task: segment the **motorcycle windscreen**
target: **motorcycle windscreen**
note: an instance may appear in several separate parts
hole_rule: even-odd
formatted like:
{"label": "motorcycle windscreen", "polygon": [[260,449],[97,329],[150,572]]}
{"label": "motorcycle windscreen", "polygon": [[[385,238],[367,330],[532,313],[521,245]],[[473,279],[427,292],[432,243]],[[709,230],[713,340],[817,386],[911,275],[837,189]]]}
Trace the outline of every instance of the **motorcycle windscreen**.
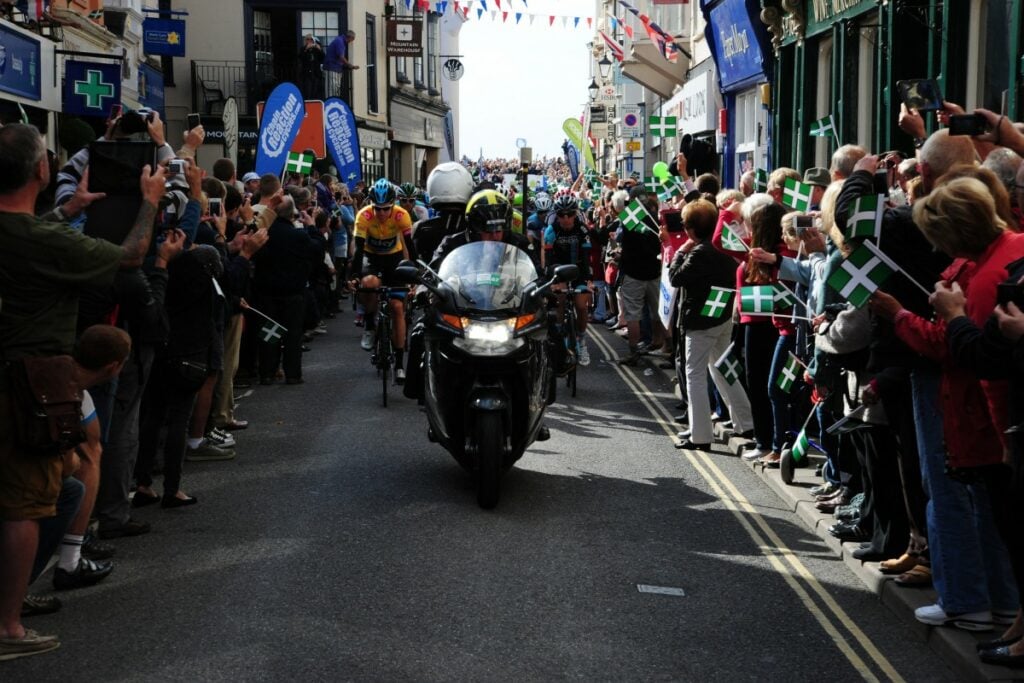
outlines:
{"label": "motorcycle windscreen", "polygon": [[453,290],[458,308],[482,311],[494,311],[520,308],[525,285],[537,279],[537,272],[529,255],[524,251],[514,246],[500,242],[479,241],[467,244],[457,248],[444,259],[439,270],[440,279]]}

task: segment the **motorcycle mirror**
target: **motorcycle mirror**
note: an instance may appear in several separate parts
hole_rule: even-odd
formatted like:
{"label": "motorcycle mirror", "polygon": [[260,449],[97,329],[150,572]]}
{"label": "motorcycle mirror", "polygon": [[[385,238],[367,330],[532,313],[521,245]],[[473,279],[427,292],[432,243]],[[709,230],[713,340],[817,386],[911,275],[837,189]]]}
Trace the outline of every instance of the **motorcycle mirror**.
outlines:
{"label": "motorcycle mirror", "polygon": [[404,261],[395,268],[395,277],[402,282],[409,284],[419,284],[421,281],[418,267],[410,261]]}
{"label": "motorcycle mirror", "polygon": [[579,276],[579,270],[578,266],[570,264],[571,265],[562,265],[555,268],[554,273],[554,277],[555,281],[561,283],[575,281]]}

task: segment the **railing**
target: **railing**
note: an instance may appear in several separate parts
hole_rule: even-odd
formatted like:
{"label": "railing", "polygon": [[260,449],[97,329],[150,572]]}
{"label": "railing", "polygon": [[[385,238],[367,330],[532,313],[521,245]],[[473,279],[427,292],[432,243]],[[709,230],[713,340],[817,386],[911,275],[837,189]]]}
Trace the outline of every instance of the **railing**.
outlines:
{"label": "railing", "polygon": [[224,103],[228,97],[234,97],[241,115],[255,115],[257,102],[264,101],[279,83],[289,81],[298,85],[307,99],[325,99],[332,96],[338,96],[351,104],[351,71],[337,73],[325,72],[321,78],[306,82],[301,77],[297,59],[282,59],[258,52],[254,71],[249,71],[244,61],[191,61],[192,93],[192,111],[204,114],[218,114],[222,112]]}

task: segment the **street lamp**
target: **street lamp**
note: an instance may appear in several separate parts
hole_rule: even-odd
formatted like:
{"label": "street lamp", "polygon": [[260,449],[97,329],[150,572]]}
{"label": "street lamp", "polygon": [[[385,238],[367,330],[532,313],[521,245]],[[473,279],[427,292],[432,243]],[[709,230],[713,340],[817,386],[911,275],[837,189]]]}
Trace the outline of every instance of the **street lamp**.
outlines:
{"label": "street lamp", "polygon": [[607,81],[611,73],[611,69],[614,63],[609,58],[606,51],[598,63],[599,71],[603,81]]}
{"label": "street lamp", "polygon": [[593,80],[588,88],[589,95],[591,102],[596,101],[599,91],[599,87],[597,84],[595,79],[591,79]]}

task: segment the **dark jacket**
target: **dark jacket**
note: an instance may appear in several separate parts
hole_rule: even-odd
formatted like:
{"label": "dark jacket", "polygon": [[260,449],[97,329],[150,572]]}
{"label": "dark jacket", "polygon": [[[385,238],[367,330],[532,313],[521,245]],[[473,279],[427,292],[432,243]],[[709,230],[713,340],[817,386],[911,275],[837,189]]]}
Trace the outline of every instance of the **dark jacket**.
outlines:
{"label": "dark jacket", "polygon": [[[934,249],[914,223],[910,205],[884,211],[879,248],[902,269],[924,287],[931,287],[953,260]],[[869,369],[880,370],[893,365],[912,368],[938,368],[935,364],[915,353],[897,338],[892,323],[877,316],[873,320],[873,336]],[[893,296],[908,310],[924,318],[931,318],[932,312],[927,296],[900,272],[890,277],[881,290]],[[845,182],[836,204],[836,227],[845,233],[849,209],[858,197],[875,194],[872,174],[866,171],[856,171]],[[830,287],[826,287],[826,304],[839,302],[838,294]]]}
{"label": "dark jacket", "polygon": [[260,296],[283,297],[298,295],[304,292],[311,273],[313,259],[318,257],[322,252],[322,246],[313,241],[304,229],[296,228],[290,221],[279,218],[268,228],[269,238],[266,244],[254,257],[255,270],[254,291]]}
{"label": "dark jacket", "polygon": [[731,290],[734,288],[735,262],[730,256],[718,250],[709,242],[701,242],[688,253],[677,251],[669,267],[669,273],[671,284],[676,287],[681,287],[680,319],[679,323],[682,330],[702,330],[716,327],[731,319],[733,305],[726,305],[716,317],[708,317],[701,314],[713,286]]}
{"label": "dark jacket", "polygon": [[651,219],[645,218],[645,223],[650,230],[643,230],[631,231],[623,228],[619,242],[621,253],[619,261],[619,267],[622,274],[634,279],[647,281],[661,278],[661,263],[659,259],[661,248],[658,225]]}

